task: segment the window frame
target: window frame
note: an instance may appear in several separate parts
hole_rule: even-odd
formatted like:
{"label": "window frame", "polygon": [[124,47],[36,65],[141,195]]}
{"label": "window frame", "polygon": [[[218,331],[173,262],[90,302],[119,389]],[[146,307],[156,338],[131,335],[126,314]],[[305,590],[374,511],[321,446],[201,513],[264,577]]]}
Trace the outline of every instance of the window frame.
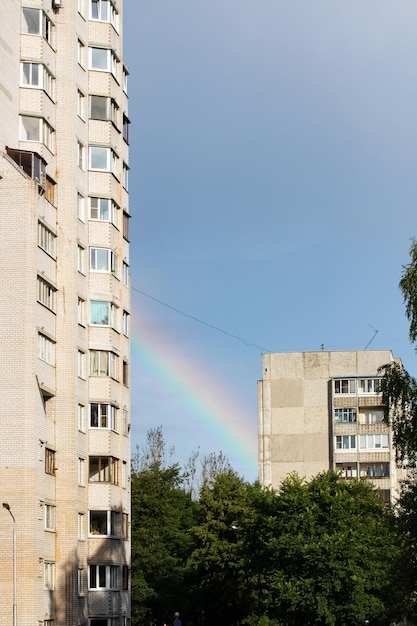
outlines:
{"label": "window frame", "polygon": [[[91,509],[89,512],[89,537],[111,537],[116,538],[120,536],[120,512],[109,509],[104,510],[100,509]],[[100,531],[105,530],[105,533]]]}
{"label": "window frame", "polygon": [[[119,461],[116,457],[110,456],[91,455],[89,458],[89,483],[101,483],[118,485],[118,465]],[[92,467],[93,459],[96,466],[96,470],[94,473],[94,468]]]}
{"label": "window frame", "polygon": [[[114,404],[109,403],[91,402],[89,404],[89,428],[96,430],[116,430],[117,408]],[[104,406],[106,408],[103,413]]]}
{"label": "window frame", "polygon": [[51,532],[56,532],[56,506],[51,504],[45,503],[44,508],[44,530]]}
{"label": "window frame", "polygon": [[[104,590],[119,591],[119,566],[111,564],[99,564],[89,563],[88,568],[88,587],[89,591],[97,591]],[[103,573],[104,575],[104,581],[103,578]]]}
{"label": "window frame", "polygon": [[111,248],[90,247],[90,271],[95,272],[110,273],[115,274],[117,267],[117,255]]}

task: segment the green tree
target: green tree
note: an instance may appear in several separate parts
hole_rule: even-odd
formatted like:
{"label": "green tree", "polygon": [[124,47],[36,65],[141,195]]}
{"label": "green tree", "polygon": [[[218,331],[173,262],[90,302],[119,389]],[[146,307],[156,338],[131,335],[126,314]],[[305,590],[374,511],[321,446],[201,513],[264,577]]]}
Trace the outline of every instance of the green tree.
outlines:
{"label": "green tree", "polygon": [[174,463],[167,464],[165,460],[165,444],[162,433],[163,429],[159,428],[148,432],[148,446],[142,451],[138,451],[133,460],[132,483],[132,622],[134,626],[146,624],[161,624],[171,619],[175,610],[187,611],[188,595],[185,580],[187,572],[186,562],[192,547],[192,537],[188,530],[194,523],[193,518],[194,505],[189,494],[182,488],[182,479],[179,466]]}

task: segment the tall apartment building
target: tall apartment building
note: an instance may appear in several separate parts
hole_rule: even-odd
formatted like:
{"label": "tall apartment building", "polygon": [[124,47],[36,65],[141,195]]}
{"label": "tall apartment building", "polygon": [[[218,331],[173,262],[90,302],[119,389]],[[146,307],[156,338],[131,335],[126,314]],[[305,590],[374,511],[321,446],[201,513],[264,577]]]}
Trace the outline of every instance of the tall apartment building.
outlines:
{"label": "tall apartment building", "polygon": [[130,494],[129,289],[128,128],[127,72],[122,59],[122,0],[0,0],[0,206],[2,241],[0,251],[2,294],[0,301],[0,334],[4,368],[0,383],[2,398],[0,422],[0,589],[0,623],[24,626],[124,626],[129,623],[130,606],[129,595],[130,552],[129,531]]}
{"label": "tall apartment building", "polygon": [[387,350],[375,351],[281,353],[263,354],[263,378],[258,384],[259,479],[262,484],[278,488],[285,477],[292,472],[308,479],[319,473],[330,469],[339,471],[342,478],[367,477],[380,492],[382,500],[387,501],[395,497],[403,472],[397,468],[388,425],[383,421],[384,411],[380,390],[380,375],[377,370],[386,363],[401,362]]}

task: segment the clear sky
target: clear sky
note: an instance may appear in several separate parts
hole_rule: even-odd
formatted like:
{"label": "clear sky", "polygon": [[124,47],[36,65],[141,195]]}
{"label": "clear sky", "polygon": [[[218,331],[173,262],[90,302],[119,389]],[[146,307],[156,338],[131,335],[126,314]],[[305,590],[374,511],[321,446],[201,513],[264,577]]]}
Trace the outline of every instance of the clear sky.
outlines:
{"label": "clear sky", "polygon": [[408,341],[408,328],[398,284],[403,266],[408,261],[409,239],[417,234],[417,3],[410,0],[124,0],[125,59],[130,71],[129,84],[131,131],[131,267],[133,336],[132,347],[132,445],[143,444],[148,429],[162,425],[168,445],[175,448],[174,458],[183,464],[195,449],[202,454],[221,451],[228,456],[234,468],[251,481],[257,477],[257,381],[261,376],[261,351],[303,351],[364,349],[378,329],[369,349],[391,349],[411,373],[416,374],[417,357]]}

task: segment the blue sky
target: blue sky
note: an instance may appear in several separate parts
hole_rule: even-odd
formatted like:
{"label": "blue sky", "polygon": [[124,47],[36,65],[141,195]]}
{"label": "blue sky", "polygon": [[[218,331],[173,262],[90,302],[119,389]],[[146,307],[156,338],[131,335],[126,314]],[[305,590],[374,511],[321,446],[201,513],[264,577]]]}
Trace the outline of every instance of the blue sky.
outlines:
{"label": "blue sky", "polygon": [[[417,4],[413,1],[366,0],[360,1],[202,0],[124,0],[125,59],[130,71],[129,85],[131,130],[131,230],[132,312],[135,335],[132,352],[132,412],[133,446],[143,443],[148,429],[162,424],[168,445],[175,448],[174,458],[183,464],[194,449],[203,454],[223,450],[238,471],[250,480],[256,479],[257,381],[261,376],[261,351],[298,351],[363,349],[378,329],[369,349],[391,349],[415,375],[417,358],[408,341],[408,329],[398,285],[402,266],[408,261],[409,238],[416,235],[417,165],[417,38]],[[254,347],[197,321],[193,317],[221,329]],[[253,451],[245,447],[244,437],[253,436]],[[242,434],[234,441],[226,429]]]}

